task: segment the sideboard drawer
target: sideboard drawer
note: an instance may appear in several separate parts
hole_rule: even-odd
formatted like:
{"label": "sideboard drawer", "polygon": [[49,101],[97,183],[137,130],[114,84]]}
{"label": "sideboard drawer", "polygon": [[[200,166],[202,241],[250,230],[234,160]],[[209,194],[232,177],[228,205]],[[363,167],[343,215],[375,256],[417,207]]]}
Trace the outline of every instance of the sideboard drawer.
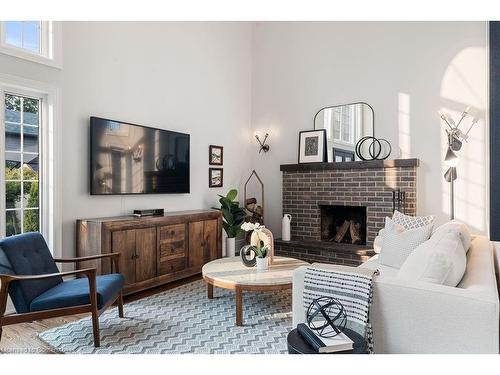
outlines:
{"label": "sideboard drawer", "polygon": [[186,258],[184,257],[179,257],[181,258],[177,258],[166,261],[163,261],[159,263],[159,274],[162,275],[184,270],[186,266]]}
{"label": "sideboard drawer", "polygon": [[158,236],[160,244],[165,243],[176,241],[181,241],[185,239],[185,224],[172,224],[174,225],[162,226],[158,227]]}
{"label": "sideboard drawer", "polygon": [[162,261],[166,259],[166,258],[173,257],[185,256],[185,242],[183,239],[182,241],[168,242],[161,243],[159,244],[160,256],[160,261]]}

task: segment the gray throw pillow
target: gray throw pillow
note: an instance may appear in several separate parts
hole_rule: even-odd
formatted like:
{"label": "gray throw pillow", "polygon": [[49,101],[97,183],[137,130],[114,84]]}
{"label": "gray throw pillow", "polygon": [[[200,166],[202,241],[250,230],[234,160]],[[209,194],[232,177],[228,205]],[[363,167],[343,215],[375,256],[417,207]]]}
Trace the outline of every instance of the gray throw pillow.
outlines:
{"label": "gray throw pillow", "polygon": [[406,230],[400,225],[395,223],[394,221],[387,217],[386,216],[385,232],[384,230],[383,245],[379,257],[380,264],[396,268],[400,268],[411,253],[414,250],[421,244],[429,239],[431,235],[433,226],[432,224],[427,225],[412,229]]}

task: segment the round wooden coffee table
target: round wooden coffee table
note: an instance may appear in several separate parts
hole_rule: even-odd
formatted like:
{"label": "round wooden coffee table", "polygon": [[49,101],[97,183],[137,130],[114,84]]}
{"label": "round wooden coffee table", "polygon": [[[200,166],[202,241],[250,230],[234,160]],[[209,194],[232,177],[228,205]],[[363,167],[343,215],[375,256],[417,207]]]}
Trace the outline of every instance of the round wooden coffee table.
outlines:
{"label": "round wooden coffee table", "polygon": [[268,270],[263,271],[259,271],[254,267],[247,267],[243,265],[240,257],[221,258],[210,262],[204,265],[202,269],[203,278],[207,284],[208,299],[213,299],[213,286],[221,288],[235,290],[236,300],[236,326],[243,326],[243,320],[242,316],[243,310],[243,291],[267,291],[291,289],[293,272],[297,268],[304,265],[308,265],[309,263],[292,258],[274,256],[273,261]]}

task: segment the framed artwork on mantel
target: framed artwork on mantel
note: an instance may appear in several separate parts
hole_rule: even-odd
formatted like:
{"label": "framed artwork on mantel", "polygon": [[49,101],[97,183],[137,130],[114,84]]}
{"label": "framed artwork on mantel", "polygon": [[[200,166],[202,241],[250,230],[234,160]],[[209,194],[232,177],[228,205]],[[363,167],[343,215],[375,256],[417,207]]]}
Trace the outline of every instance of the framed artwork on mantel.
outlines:
{"label": "framed artwork on mantel", "polygon": [[299,148],[298,163],[304,163],[327,162],[327,154],[326,129],[319,129],[315,130],[301,131],[299,133]]}
{"label": "framed artwork on mantel", "polygon": [[348,162],[355,161],[354,151],[341,149],[333,147],[333,162]]}

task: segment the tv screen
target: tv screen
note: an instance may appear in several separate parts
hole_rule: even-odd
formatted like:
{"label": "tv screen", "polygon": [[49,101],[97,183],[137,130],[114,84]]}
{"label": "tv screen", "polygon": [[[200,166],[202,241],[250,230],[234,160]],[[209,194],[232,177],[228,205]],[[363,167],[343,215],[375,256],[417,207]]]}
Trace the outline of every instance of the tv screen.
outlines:
{"label": "tv screen", "polygon": [[90,117],[91,195],[136,194],[179,193],[190,193],[190,135],[186,134],[95,117]]}

